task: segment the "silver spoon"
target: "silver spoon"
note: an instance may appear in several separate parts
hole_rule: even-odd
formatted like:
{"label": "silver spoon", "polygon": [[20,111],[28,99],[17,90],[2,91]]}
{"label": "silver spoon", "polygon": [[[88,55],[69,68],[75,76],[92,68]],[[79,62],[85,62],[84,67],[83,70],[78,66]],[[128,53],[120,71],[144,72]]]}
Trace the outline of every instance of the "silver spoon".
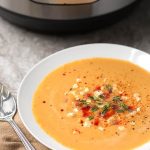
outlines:
{"label": "silver spoon", "polygon": [[16,132],[22,142],[25,147],[26,150],[35,150],[35,149],[30,143],[20,129],[14,121],[13,118],[14,114],[15,115],[17,107],[16,106],[16,102],[14,96],[12,96],[10,92],[0,83],[0,121],[5,121],[9,122],[9,123],[13,128]]}

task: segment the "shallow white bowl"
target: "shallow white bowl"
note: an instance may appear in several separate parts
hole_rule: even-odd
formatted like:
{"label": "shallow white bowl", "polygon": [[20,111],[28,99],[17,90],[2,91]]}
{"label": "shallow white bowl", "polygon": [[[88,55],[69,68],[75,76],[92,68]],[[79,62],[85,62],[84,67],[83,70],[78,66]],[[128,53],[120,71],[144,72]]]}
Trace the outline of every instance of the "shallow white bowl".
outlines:
{"label": "shallow white bowl", "polygon": [[[130,47],[112,44],[90,44],[86,45],[83,45],[70,48],[60,51],[54,54],[49,56],[41,61],[30,70],[23,80],[19,89],[18,94],[17,100],[19,114],[23,123],[30,133],[40,142],[46,146],[53,149],[58,150],[65,150],[69,149],[65,147],[59,143],[54,139],[45,133],[38,125],[33,115],[32,110],[32,97],[37,87],[44,77],[50,72],[56,68],[60,66],[69,62],[81,59],[88,58],[96,57],[109,58],[114,58],[123,60],[127,60],[133,63],[138,65],[147,70],[150,71],[150,55],[146,53]],[[150,143],[148,143],[137,149],[138,150],[149,150],[150,148]],[[61,135],[64,136],[66,135]]]}

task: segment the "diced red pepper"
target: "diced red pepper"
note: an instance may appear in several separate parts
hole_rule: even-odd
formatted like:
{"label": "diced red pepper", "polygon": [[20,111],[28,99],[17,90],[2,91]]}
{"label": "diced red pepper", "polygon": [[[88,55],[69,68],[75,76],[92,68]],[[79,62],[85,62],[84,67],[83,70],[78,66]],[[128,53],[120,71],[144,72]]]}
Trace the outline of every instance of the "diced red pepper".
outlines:
{"label": "diced red pepper", "polygon": [[137,108],[134,106],[128,106],[128,109],[133,111],[134,110]]}
{"label": "diced red pepper", "polygon": [[116,113],[115,112],[113,109],[111,109],[107,112],[106,113],[104,116],[105,119],[107,119]]}
{"label": "diced red pepper", "polygon": [[95,126],[98,126],[99,124],[99,118],[95,118],[94,123]]}
{"label": "diced red pepper", "polygon": [[110,97],[110,93],[106,92],[104,93],[103,94],[106,100],[107,99]]}
{"label": "diced red pepper", "polygon": [[100,90],[102,88],[100,86],[96,86],[94,90],[95,91]]}
{"label": "diced red pepper", "polygon": [[85,107],[81,108],[83,115],[83,117],[87,117],[91,115],[90,108],[90,106]]}
{"label": "diced red pepper", "polygon": [[92,93],[88,93],[83,97],[86,99],[90,97],[91,95],[92,97]]}
{"label": "diced red pepper", "polygon": [[82,104],[78,101],[76,101],[75,104],[75,106],[82,106]]}

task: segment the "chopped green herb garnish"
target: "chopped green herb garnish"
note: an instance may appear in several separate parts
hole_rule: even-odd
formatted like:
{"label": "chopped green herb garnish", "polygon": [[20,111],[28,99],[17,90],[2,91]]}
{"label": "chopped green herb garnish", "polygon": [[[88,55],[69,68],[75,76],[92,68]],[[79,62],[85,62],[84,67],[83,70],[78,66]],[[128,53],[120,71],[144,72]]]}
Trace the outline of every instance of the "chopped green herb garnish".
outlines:
{"label": "chopped green herb garnish", "polygon": [[95,96],[89,96],[90,99],[95,100],[94,97]]}
{"label": "chopped green herb garnish", "polygon": [[105,115],[108,110],[109,110],[110,106],[110,104],[108,102],[107,104],[103,106],[102,111],[102,115]]}
{"label": "chopped green herb garnish", "polygon": [[125,111],[121,109],[120,110],[116,110],[118,114],[119,113],[123,113]]}
{"label": "chopped green herb garnish", "polygon": [[112,87],[110,84],[106,84],[108,85],[105,85],[105,89],[109,91],[111,93],[113,88]]}
{"label": "chopped green herb garnish", "polygon": [[120,108],[121,106],[123,110],[128,110],[129,107],[124,103],[122,103],[124,102],[120,103]]}
{"label": "chopped green herb garnish", "polygon": [[80,100],[81,103],[85,105],[87,105],[87,104],[86,100]]}
{"label": "chopped green herb garnish", "polygon": [[89,116],[88,119],[90,120],[94,119],[94,116]]}
{"label": "chopped green herb garnish", "polygon": [[91,100],[93,97],[93,100],[98,101],[102,100],[101,99],[100,97],[92,96]]}
{"label": "chopped green herb garnish", "polygon": [[114,102],[119,102],[121,99],[121,97],[119,96],[114,96],[113,99]]}
{"label": "chopped green herb garnish", "polygon": [[98,110],[99,108],[96,106],[95,106],[91,108],[91,111],[94,112]]}
{"label": "chopped green herb garnish", "polygon": [[99,100],[99,98],[95,96],[93,96],[93,100]]}
{"label": "chopped green herb garnish", "polygon": [[105,99],[105,97],[102,93],[99,97],[99,98],[104,99]]}
{"label": "chopped green herb garnish", "polygon": [[97,105],[102,105],[103,103],[98,102]]}

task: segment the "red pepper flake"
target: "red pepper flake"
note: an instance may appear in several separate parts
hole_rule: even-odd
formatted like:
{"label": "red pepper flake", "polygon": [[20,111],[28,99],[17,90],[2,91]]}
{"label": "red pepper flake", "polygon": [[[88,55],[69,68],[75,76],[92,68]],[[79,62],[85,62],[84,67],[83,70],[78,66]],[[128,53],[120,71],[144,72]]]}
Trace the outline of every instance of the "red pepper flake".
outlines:
{"label": "red pepper flake", "polygon": [[134,106],[128,106],[128,109],[133,111],[134,110],[137,108]]}
{"label": "red pepper flake", "polygon": [[107,92],[103,93],[103,94],[106,100],[107,99],[110,97],[110,93],[108,92]]}
{"label": "red pepper flake", "polygon": [[96,86],[94,89],[94,91],[100,90],[102,88],[100,86]]}
{"label": "red pepper flake", "polygon": [[127,96],[128,94],[124,92],[119,95],[121,96]]}
{"label": "red pepper flake", "polygon": [[113,105],[112,108],[114,110],[118,110],[118,105]]}
{"label": "red pepper flake", "polygon": [[104,118],[107,119],[116,113],[115,112],[113,109],[111,109],[105,113]]}
{"label": "red pepper flake", "polygon": [[91,112],[88,110],[90,110],[90,106],[86,106],[86,107],[81,108],[83,115],[83,117],[87,117],[91,115]]}
{"label": "red pepper flake", "polygon": [[84,95],[85,100],[86,99],[92,96],[92,93],[86,93],[88,94]]}
{"label": "red pepper flake", "polygon": [[78,101],[76,101],[75,104],[75,106],[82,106],[82,104]]}
{"label": "red pepper flake", "polygon": [[121,125],[122,123],[122,121],[120,120],[116,120],[114,123],[114,125]]}
{"label": "red pepper flake", "polygon": [[80,123],[83,124],[83,120],[80,120]]}
{"label": "red pepper flake", "polygon": [[88,106],[80,108],[83,110],[81,111],[89,111],[90,110],[90,106]]}
{"label": "red pepper flake", "polygon": [[95,126],[98,126],[99,124],[99,118],[95,118],[94,123]]}

